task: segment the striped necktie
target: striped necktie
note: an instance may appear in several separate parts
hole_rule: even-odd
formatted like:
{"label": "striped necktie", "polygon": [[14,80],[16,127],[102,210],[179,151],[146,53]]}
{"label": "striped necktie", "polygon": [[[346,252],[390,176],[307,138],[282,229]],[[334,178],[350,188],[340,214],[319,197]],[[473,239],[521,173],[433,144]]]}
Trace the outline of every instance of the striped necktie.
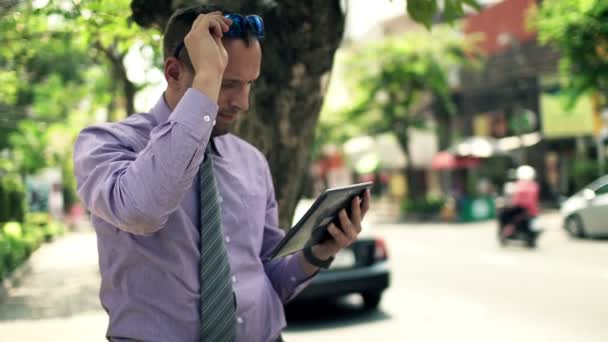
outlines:
{"label": "striped necktie", "polygon": [[231,273],[228,254],[223,239],[221,225],[221,209],[219,201],[219,193],[213,171],[213,163],[210,151],[211,142],[210,142],[200,167],[200,184],[201,260],[200,264],[201,288],[200,298],[201,310],[201,320],[200,341],[208,342],[225,341],[234,341],[236,333],[236,318],[234,297],[231,279]]}

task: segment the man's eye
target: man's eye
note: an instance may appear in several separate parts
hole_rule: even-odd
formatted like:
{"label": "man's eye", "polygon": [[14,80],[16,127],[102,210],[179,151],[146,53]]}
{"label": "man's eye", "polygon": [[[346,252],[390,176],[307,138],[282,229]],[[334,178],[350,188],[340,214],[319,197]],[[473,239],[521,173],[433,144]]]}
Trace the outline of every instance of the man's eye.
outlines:
{"label": "man's eye", "polygon": [[226,83],[222,83],[221,87],[224,88],[233,88],[237,85],[236,84],[235,82],[224,82]]}

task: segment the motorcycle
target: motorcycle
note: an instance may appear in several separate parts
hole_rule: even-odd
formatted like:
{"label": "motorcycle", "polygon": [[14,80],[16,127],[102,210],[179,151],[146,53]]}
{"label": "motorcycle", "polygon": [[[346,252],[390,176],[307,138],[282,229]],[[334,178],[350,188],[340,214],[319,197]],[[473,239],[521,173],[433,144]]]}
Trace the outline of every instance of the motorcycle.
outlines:
{"label": "motorcycle", "polygon": [[[506,246],[509,242],[513,241],[517,241],[522,242],[529,248],[535,248],[537,245],[537,241],[539,237],[543,231],[538,225],[538,220],[535,218],[528,218],[526,224],[529,226],[526,230],[516,226],[501,226],[499,223],[498,236],[499,242],[502,246]],[[508,227],[515,227],[509,230]]]}
{"label": "motorcycle", "polygon": [[497,205],[498,219],[498,239],[501,246],[505,246],[510,242],[515,241],[522,242],[529,248],[535,248],[537,245],[537,240],[544,230],[539,226],[537,217],[530,217],[524,208],[520,207],[513,207],[507,206],[504,201],[497,201],[497,204],[505,203],[504,205]]}

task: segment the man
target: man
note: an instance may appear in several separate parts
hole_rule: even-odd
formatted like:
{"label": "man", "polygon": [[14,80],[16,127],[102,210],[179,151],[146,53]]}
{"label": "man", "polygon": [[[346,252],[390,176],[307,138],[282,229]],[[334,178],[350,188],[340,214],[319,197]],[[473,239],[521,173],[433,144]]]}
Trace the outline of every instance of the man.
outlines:
{"label": "man", "polygon": [[[276,341],[286,323],[282,305],[305,287],[310,278],[340,250],[355,241],[361,229],[361,220],[369,206],[369,194],[353,201],[350,218],[344,210],[340,215],[340,227],[332,225],[329,229],[333,239],[293,255],[269,261],[265,258],[285,234],[278,228],[277,207],[270,172],[265,158],[257,149],[228,132],[236,117],[248,109],[250,88],[259,75],[261,60],[260,41],[264,36],[262,19],[256,16],[241,16],[217,7],[206,6],[181,10],[172,15],[164,35],[164,72],[168,88],[150,113],[132,115],[124,121],[85,128],[76,142],[74,156],[79,195],[91,212],[98,239],[99,260],[102,279],[100,299],[110,318],[107,336],[112,341],[134,340],[143,341]],[[227,260],[225,267],[209,276],[208,264],[220,264],[218,260]],[[211,296],[206,291],[224,291],[223,295]],[[222,238],[200,238],[217,234]]]}

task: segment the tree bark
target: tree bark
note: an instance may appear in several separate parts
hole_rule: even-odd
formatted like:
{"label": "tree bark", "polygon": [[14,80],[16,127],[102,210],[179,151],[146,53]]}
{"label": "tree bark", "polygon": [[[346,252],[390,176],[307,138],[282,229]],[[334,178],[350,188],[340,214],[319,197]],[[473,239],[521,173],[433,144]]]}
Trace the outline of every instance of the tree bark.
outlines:
{"label": "tree bark", "polygon": [[[267,157],[273,177],[280,216],[280,225],[284,228],[289,228],[300,194],[300,182],[308,171],[312,145],[320,111],[335,53],[341,41],[344,29],[345,17],[338,0],[296,0],[264,1],[227,0],[216,2],[242,13],[255,13],[261,15],[265,20],[266,38],[262,43],[263,59],[261,75],[254,88],[251,109],[237,124],[236,134],[257,146]],[[132,0],[132,8],[140,8],[133,12],[133,18],[139,25],[164,27],[170,12],[160,12],[168,6],[173,9],[181,4],[172,4],[170,0],[146,2],[145,7],[140,6],[141,0]]]}

